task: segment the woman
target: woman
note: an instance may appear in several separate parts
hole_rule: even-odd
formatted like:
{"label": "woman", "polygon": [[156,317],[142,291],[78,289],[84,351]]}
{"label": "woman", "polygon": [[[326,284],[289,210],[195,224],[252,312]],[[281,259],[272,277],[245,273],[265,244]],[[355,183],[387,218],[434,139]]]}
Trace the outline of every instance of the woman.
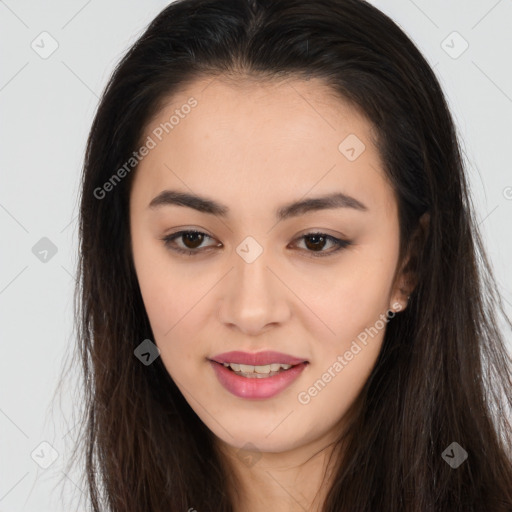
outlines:
{"label": "woman", "polygon": [[397,25],[371,5],[359,0],[279,1],[180,0],[172,3],[156,18],[119,64],[102,98],[89,138],[83,176],[80,227],[79,347],[84,371],[85,399],[82,446],[86,453],[88,487],[94,511],[221,511],[252,512],[267,510],[351,511],[512,511],[511,423],[506,408],[512,406],[510,361],[496,319],[503,310],[476,226],[454,125],[439,84],[424,58]]}

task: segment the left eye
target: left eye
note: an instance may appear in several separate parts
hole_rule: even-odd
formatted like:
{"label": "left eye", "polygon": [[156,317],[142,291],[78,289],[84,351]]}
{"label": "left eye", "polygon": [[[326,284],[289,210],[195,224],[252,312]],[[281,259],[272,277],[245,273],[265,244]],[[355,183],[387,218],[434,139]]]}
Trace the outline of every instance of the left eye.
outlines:
{"label": "left eye", "polygon": [[[339,239],[325,233],[313,232],[301,236],[296,240],[304,240],[306,244],[306,250],[313,257],[320,257],[327,256],[351,245],[351,241]],[[196,255],[205,250],[198,250],[205,239],[214,239],[208,235],[199,231],[190,230],[188,231],[181,231],[165,237],[162,239],[166,247],[178,253],[182,253],[191,256]],[[336,249],[329,251],[322,250],[329,241]],[[216,247],[222,247],[221,242],[206,247],[206,249]],[[178,245],[175,241],[182,241],[182,246]],[[312,248],[315,250],[307,250]]]}
{"label": "left eye", "polygon": [[[315,250],[309,251],[313,257],[321,257],[330,255],[351,245],[351,241],[340,239],[324,233],[318,233],[308,233],[298,238],[298,240],[305,240],[306,247],[316,249],[320,248],[320,251]],[[335,250],[327,251],[322,250],[327,242],[330,242]]]}

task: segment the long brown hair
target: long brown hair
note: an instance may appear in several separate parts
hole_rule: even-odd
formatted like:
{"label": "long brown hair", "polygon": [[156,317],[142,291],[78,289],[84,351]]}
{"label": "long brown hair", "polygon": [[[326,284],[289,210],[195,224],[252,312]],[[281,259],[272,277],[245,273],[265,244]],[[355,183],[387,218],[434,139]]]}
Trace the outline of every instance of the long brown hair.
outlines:
{"label": "long brown hair", "polygon": [[[136,166],[106,194],[98,192],[131,157],[149,120],[172,94],[197,78],[220,75],[268,80],[284,77],[320,77],[333,91],[362,112],[373,125],[384,168],[397,195],[402,259],[423,214],[429,215],[429,227],[408,269],[418,277],[407,308],[388,323],[379,359],[357,401],[357,412],[344,439],[343,457],[335,460],[334,479],[322,511],[327,512],[397,512],[512,511],[512,444],[511,433],[512,387],[511,360],[498,325],[500,315],[510,327],[476,224],[454,124],[438,80],[420,52],[402,30],[380,11],[363,0],[177,0],[158,15],[117,66],[103,94],[88,139],[81,190],[79,267],[76,297],[77,355],[82,371],[81,428],[73,457],[85,460],[88,493],[93,511],[232,511],[226,469],[214,447],[213,436],[189,406],[159,358],[146,367],[133,354],[143,340],[153,338],[133,267],[129,234],[128,197]],[[455,469],[448,463],[445,452],[455,442],[467,453],[467,459]]]}

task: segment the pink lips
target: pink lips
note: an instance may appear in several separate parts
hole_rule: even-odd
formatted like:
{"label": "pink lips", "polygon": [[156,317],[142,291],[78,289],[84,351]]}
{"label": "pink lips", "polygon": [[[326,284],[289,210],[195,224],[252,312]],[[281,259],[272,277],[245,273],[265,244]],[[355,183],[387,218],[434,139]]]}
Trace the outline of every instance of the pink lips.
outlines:
{"label": "pink lips", "polygon": [[210,360],[220,363],[234,363],[251,365],[255,366],[264,365],[275,363],[280,363],[294,365],[302,363],[307,361],[304,359],[273,351],[265,351],[257,353],[251,353],[239,351],[230,351],[232,352],[221,353],[211,358]]}
{"label": "pink lips", "polygon": [[[238,397],[248,399],[264,399],[272,397],[281,392],[295,381],[309,363],[303,359],[272,351],[267,351],[253,354],[239,351],[235,351],[216,355],[208,361],[214,370],[219,381],[229,392]],[[239,375],[221,363],[225,362],[252,365],[265,365],[273,363],[291,364],[292,368],[285,370],[281,370],[279,374],[270,377],[258,378],[250,378]]]}

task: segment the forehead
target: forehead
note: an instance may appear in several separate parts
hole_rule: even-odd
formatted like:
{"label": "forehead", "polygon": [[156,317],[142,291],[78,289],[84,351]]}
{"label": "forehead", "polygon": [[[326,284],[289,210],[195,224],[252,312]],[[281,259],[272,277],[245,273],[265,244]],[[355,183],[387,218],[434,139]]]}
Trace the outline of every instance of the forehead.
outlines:
{"label": "forehead", "polygon": [[[181,135],[189,140],[193,132],[201,142],[216,135],[220,138],[229,136],[238,144],[243,136],[248,147],[263,143],[269,148],[281,147],[285,141],[297,138],[313,143],[320,141],[337,149],[339,137],[348,129],[358,134],[361,139],[368,139],[373,133],[371,124],[356,107],[350,105],[320,79],[301,80],[288,77],[279,80],[231,79],[221,76],[198,79],[173,95],[148,125],[145,131],[150,134],[152,126],[158,126],[159,122],[169,120],[175,111],[184,107],[192,96],[198,104],[171,129],[176,143]],[[249,133],[253,139],[246,140]],[[241,139],[236,140],[238,133]]]}
{"label": "forehead", "polygon": [[222,76],[204,78],[191,83],[173,95],[145,128],[143,140],[153,139],[155,146],[139,164],[134,183],[134,189],[142,189],[148,202],[166,187],[197,191],[208,191],[208,195],[220,198],[227,204],[242,204],[245,195],[280,204],[286,199],[302,197],[310,191],[314,195],[336,191],[349,193],[381,208],[392,200],[392,191],[383,171],[379,155],[373,140],[374,132],[370,122],[320,80],[285,79],[280,81],[230,80]]}

